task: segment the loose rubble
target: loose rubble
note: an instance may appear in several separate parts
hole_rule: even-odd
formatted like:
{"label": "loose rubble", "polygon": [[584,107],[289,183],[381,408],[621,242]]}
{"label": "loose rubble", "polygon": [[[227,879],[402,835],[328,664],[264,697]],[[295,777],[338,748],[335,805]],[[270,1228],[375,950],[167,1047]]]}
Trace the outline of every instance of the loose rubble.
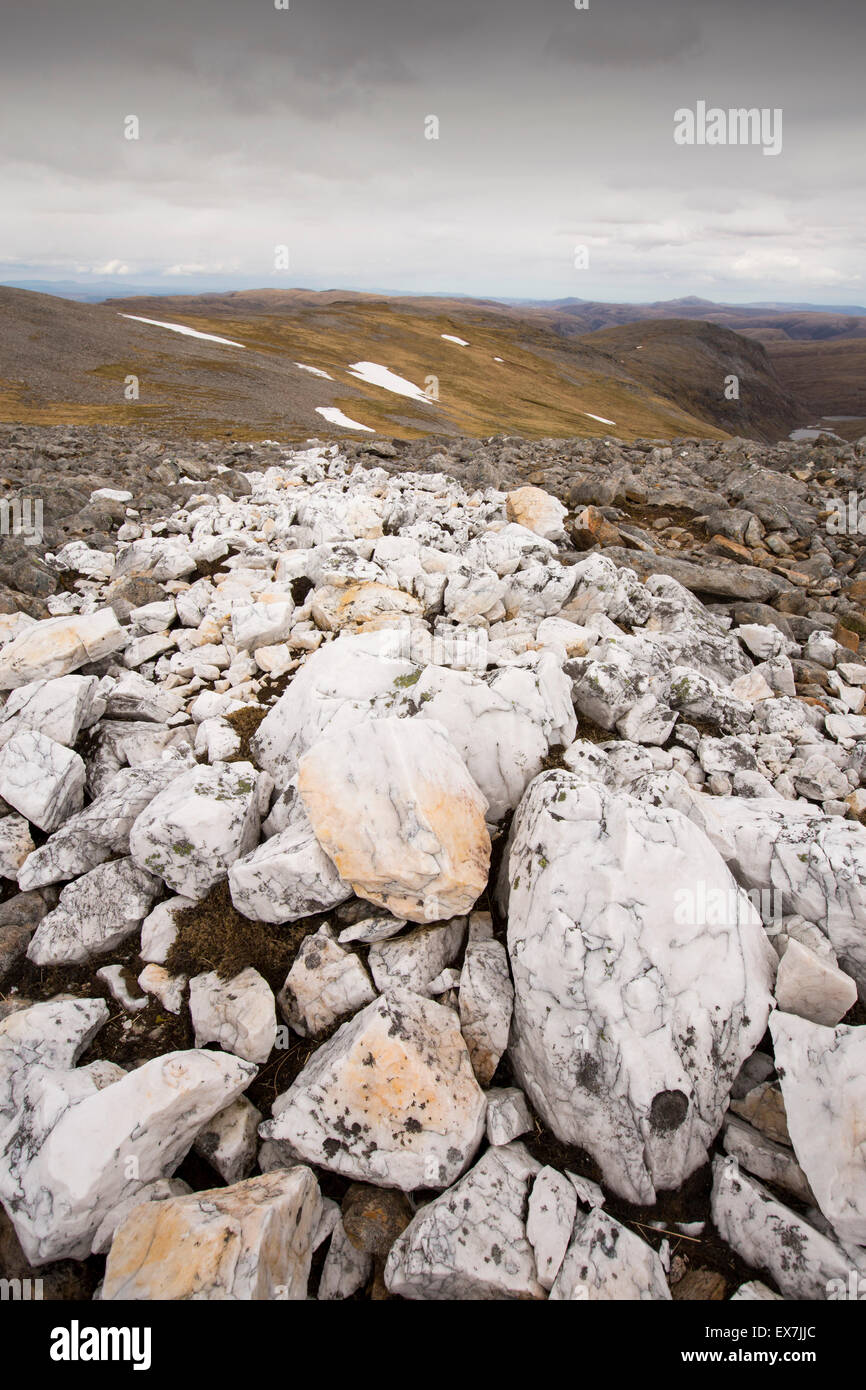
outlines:
{"label": "loose rubble", "polygon": [[830,525],[836,499],[866,485],[866,444],[471,440],[204,446],[175,453],[107,434],[0,427],[8,477],[25,485],[37,454],[51,461],[42,538],[0,564],[0,1196],[25,1265],[49,1273],[59,1261],[105,1261],[101,1299],[826,1299],[866,1276],[866,664],[866,568],[859,536]]}

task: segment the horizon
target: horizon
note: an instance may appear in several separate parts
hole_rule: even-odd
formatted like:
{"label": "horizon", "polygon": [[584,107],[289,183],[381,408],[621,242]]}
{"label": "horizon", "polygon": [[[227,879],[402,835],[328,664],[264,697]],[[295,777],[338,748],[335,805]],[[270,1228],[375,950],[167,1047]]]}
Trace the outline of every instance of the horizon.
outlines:
{"label": "horizon", "polygon": [[[764,0],[758,11],[746,0],[699,9],[689,0],[587,2],[444,0],[430,10],[393,0],[298,0],[243,10],[232,0],[187,0],[140,7],[131,0],[51,0],[37,12],[24,0],[6,0],[0,109],[9,142],[0,219],[0,282],[110,283],[116,298],[137,283],[154,293],[214,293],[235,287],[353,285],[362,293],[649,303],[695,295],[719,303],[856,303],[864,297],[861,238],[866,202],[858,135],[862,122],[860,58],[866,13],[854,0]],[[738,110],[759,117],[752,130],[733,131]]]}
{"label": "horizon", "polygon": [[[78,300],[99,304],[130,298],[221,296],[236,293],[254,293],[274,290],[285,293],[368,295],[372,297],[418,299],[426,298],[531,307],[543,307],[569,303],[580,304],[633,305],[637,307],[701,303],[714,307],[811,312],[843,312],[866,315],[866,306],[826,297],[820,304],[803,299],[789,301],[766,298],[747,300],[716,300],[692,293],[657,299],[613,299],[590,295],[569,295],[546,299],[530,296],[450,291],[410,290],[377,287],[369,289],[351,285],[330,284],[319,286],[296,284],[277,284],[261,282],[241,284],[236,281],[225,281],[204,287],[186,282],[166,287],[158,284],[126,283],[127,293],[115,293],[115,284],[110,285],[111,293],[83,294],[84,290],[109,289],[109,282],[79,277],[72,279],[11,281],[0,279],[0,288],[47,294],[74,302]],[[59,292],[58,288],[82,290],[80,295]],[[125,283],[118,281],[116,288],[119,292]]]}

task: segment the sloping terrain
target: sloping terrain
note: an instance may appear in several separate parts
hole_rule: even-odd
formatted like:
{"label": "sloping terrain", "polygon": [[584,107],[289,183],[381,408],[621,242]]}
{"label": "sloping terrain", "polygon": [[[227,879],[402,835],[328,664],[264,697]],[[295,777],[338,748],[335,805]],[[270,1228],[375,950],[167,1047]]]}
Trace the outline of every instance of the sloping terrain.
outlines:
{"label": "sloping terrain", "polygon": [[[313,433],[334,437],[373,431],[408,439],[428,434],[519,434],[529,437],[589,437],[605,431],[624,439],[684,436],[715,439],[735,432],[766,440],[784,435],[802,419],[803,409],[782,389],[762,348],[721,327],[680,319],[654,323],[640,353],[633,326],[587,336],[572,335],[553,314],[483,301],[388,298],[353,293],[268,290],[196,297],[146,298],[89,305],[0,288],[0,418],[19,423],[127,424],[198,437],[301,439]],[[725,400],[724,379],[732,374],[749,378],[749,390],[738,403]],[[137,378],[138,400],[126,399],[130,376]]]}

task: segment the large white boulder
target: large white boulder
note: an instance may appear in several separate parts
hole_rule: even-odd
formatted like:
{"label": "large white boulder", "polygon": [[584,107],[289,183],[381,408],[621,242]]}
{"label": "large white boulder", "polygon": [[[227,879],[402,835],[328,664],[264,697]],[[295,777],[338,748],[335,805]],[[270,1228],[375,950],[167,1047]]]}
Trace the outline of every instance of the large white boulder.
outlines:
{"label": "large white boulder", "polygon": [[774,1011],[770,1025],[792,1145],[822,1211],[842,1242],[866,1246],[866,1027],[826,1027],[789,1014]]}
{"label": "large white boulder", "polygon": [[125,645],[127,637],[111,607],[89,614],[45,619],[24,629],[0,653],[0,690],[10,690],[36,680],[63,676],[86,664],[97,662]]}
{"label": "large white boulder", "polygon": [[[651,1204],[658,1190],[676,1189],[703,1162],[722,1121],[733,1079],[762,1038],[769,1014],[775,958],[756,913],[705,836],[679,812],[642,805],[628,795],[583,782],[572,774],[555,770],[535,780],[517,810],[502,878],[508,905],[508,945],[515,987],[511,1055],[516,1075],[537,1110],[562,1141],[584,1146],[597,1160],[609,1186],[628,1201]],[[702,920],[697,892],[691,909],[676,893],[700,884],[711,901],[718,892],[730,906],[722,921]]]}
{"label": "large white boulder", "polygon": [[232,864],[256,845],[260,830],[259,773],[248,761],[197,767],[182,774],[150,802],[133,824],[129,839],[131,857],[142,867],[162,878],[177,893],[199,900],[226,875]]}
{"label": "large white boulder", "polygon": [[410,920],[420,922],[449,918],[468,911],[486,886],[491,843],[484,819],[487,804],[443,727],[432,722],[389,717],[365,721],[319,741],[301,758],[297,784],[316,837],[355,894]]}

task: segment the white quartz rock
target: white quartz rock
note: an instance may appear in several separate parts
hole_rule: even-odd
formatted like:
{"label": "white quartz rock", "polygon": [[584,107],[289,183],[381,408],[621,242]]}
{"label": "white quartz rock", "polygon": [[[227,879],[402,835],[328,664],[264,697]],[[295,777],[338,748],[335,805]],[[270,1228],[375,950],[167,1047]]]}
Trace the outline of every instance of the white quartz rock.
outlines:
{"label": "white quartz rock", "polygon": [[854,1259],[842,1247],[772,1195],[764,1186],[718,1156],[713,1163],[713,1187],[711,1207],[713,1222],[722,1239],[748,1264],[756,1269],[768,1271],[786,1299],[821,1301],[826,1299],[833,1280],[847,1281]]}
{"label": "white quartz rock", "polygon": [[187,1195],[192,1190],[185,1181],[175,1178],[153,1180],[143,1185],[134,1193],[123,1199],[106,1214],[93,1238],[91,1249],[93,1254],[107,1254],[117,1229],[132,1209],[144,1202],[160,1202],[172,1197]]}
{"label": "white quartz rock", "polygon": [[184,764],[174,760],[156,760],[133,767],[121,769],[89,806],[72,816],[52,834],[48,841],[30,855],[18,874],[19,888],[23,891],[73,878],[86,873],[115,855],[129,855],[129,832],[136,819],[155,797],[184,771]]}
{"label": "white quartz rock", "polygon": [[828,960],[795,939],[789,939],[780,963],[775,989],[775,996],[779,1009],[826,1026],[835,1026],[857,1002],[857,985],[853,979]]}
{"label": "white quartz rock", "polygon": [[[755,911],[706,837],[679,812],[647,805],[560,771],[551,771],[535,780],[517,810],[502,871],[515,999],[510,1052],[516,1076],[535,1108],[562,1141],[584,1146],[600,1164],[607,1184],[628,1201],[651,1204],[658,1189],[676,1189],[702,1163],[721,1124],[733,1080],[763,1035],[769,1013],[775,957]],[[689,885],[703,885],[707,898],[720,894],[731,907],[719,923],[699,910],[698,894],[682,899]]]}
{"label": "white quartz rock", "polygon": [[106,711],[106,700],[97,677],[70,675],[54,679],[35,681],[20,687],[11,693],[0,716],[0,747],[15,734],[33,729],[71,749],[83,729],[91,727]]}
{"label": "white quartz rock", "polygon": [[766,897],[777,915],[798,914],[820,927],[831,942],[843,970],[856,980],[862,997],[866,997],[866,829],[858,823],[822,814],[819,809],[800,802],[692,795],[690,815],[703,828],[733,870],[739,882],[748,889],[767,890]]}
{"label": "white quartz rock", "polygon": [[671,1295],[659,1255],[637,1235],[597,1207],[585,1215],[578,1214],[570,1243],[549,1294],[551,1301],[670,1300]]}
{"label": "white quartz rock", "polygon": [[343,945],[353,942],[370,944],[391,939],[399,934],[407,924],[406,919],[394,917],[385,913],[367,915],[343,929],[339,934],[337,940]]}
{"label": "white quartz rock", "polygon": [[514,1000],[514,991],[509,972],[507,954],[503,944],[494,940],[487,940],[468,944],[460,978],[459,1005],[461,1029],[469,1050],[476,1076],[482,1086],[489,1083],[507,1046]]}
{"label": "white quartz rock", "polygon": [[146,577],[162,582],[178,579],[194,571],[197,567],[197,561],[192,553],[186,538],[181,536],[163,537],[154,536],[137,540],[118,551],[113,578],[118,579],[126,575]]}
{"label": "white quartz rock", "polygon": [[335,1226],[322,1270],[318,1291],[318,1299],[326,1301],[345,1300],[366,1284],[372,1272],[373,1256],[356,1248],[349,1239],[341,1219]]}
{"label": "white quartz rock", "polygon": [[545,539],[552,540],[564,538],[564,522],[568,509],[556,498],[542,489],[534,486],[524,486],[506,494],[506,513],[509,521],[532,531]]}
{"label": "white quartz rock", "polygon": [[361,636],[341,636],[309,656],[284,693],[263,720],[250,743],[258,765],[272,774],[279,787],[286,787],[297,772],[299,758],[325,731],[336,733],[379,712],[388,713],[412,679],[418,677],[419,669],[413,662],[399,655],[377,655],[377,650],[389,652],[386,640],[396,634],[380,633]]}
{"label": "white quartz rock", "polygon": [[529,782],[540,771],[549,746],[540,724],[516,707],[512,701],[469,672],[454,671],[444,667],[429,666],[411,691],[422,718],[434,720],[445,727],[474,780],[488,801],[488,819],[495,824],[515,807]]}
{"label": "white quartz rock", "polygon": [[28,821],[17,813],[0,817],[0,878],[17,879],[21,867],[35,848],[31,835]]}
{"label": "white quartz rock", "polygon": [[304,1159],[356,1179],[410,1191],[418,1187],[444,1187],[457,1178],[476,1151],[484,1132],[485,1098],[474,1077],[468,1054],[452,1010],[403,989],[382,996],[367,1006],[314,1052],[288,1091],[274,1101],[273,1118],[259,1127],[262,1138],[285,1141]]}
{"label": "white quartz rock", "polygon": [[233,644],[239,650],[252,651],[257,648],[283,642],[288,637],[294,622],[295,605],[290,599],[285,602],[259,602],[248,605],[233,606],[231,618]]}
{"label": "white quartz rock", "polygon": [[180,895],[176,895],[159,903],[142,922],[140,952],[141,959],[147,962],[164,965],[177,935],[177,914],[194,905],[194,900]]}
{"label": "white quartz rock", "polygon": [[95,972],[96,978],[104,981],[113,997],[123,1008],[132,1013],[138,1012],[147,1007],[148,1001],[146,995],[136,995],[131,992],[127,980],[126,972],[123,966],[116,964],[102,967]]}
{"label": "white quartz rock", "polygon": [[61,892],[58,905],[41,920],[28,946],[27,956],[35,965],[48,965],[85,962],[91,957],[108,954],[137,931],[150,909],[159,889],[159,880],[127,858],[100,865],[65,887]]}
{"label": "white quartz rock", "polygon": [[195,1152],[210,1164],[226,1184],[230,1185],[249,1176],[255,1166],[258,1144],[258,1126],[262,1119],[261,1112],[244,1096],[239,1096],[235,1101],[212,1117],[199,1132],[193,1146]]}
{"label": "white quartz rock", "polygon": [[156,963],[148,963],[138,976],[138,984],[142,990],[158,999],[163,1008],[176,1016],[180,1014],[188,980],[182,975],[173,975],[164,967]]}
{"label": "white quartz rock", "polygon": [[70,1070],[108,1019],[110,1010],[103,999],[68,999],[39,1003],[15,1011],[0,1021],[0,1135],[6,1122],[13,1119],[20,1107],[22,1092],[18,1089],[26,1079],[28,1070],[39,1066],[59,1071]]}
{"label": "white quartz rock", "polygon": [[50,833],[81,808],[83,803],[86,771],[84,762],[79,755],[47,736],[35,731],[26,731],[14,735],[0,751],[0,795],[14,808],[40,829]]}
{"label": "white quartz rock", "polygon": [[156,723],[163,723],[181,710],[184,705],[183,696],[152,681],[148,681],[136,671],[126,671],[118,677],[106,699],[106,717],[110,719],[137,720]]}
{"label": "white quartz rock", "polygon": [[552,1287],[570,1242],[578,1209],[578,1196],[572,1183],[566,1175],[551,1167],[546,1166],[538,1173],[529,1196],[527,1220],[527,1234],[535,1253],[539,1282],[548,1290]]}
{"label": "white quartz rock", "polygon": [[0,690],[10,690],[36,680],[63,676],[88,663],[96,662],[118,650],[126,643],[127,637],[111,607],[89,614],[45,619],[26,628],[0,651]]}
{"label": "white quartz rock", "polygon": [[334,940],[333,929],[326,924],[315,933],[305,937],[278,997],[280,1009],[290,1026],[302,1036],[314,1036],[326,1031],[339,1019],[356,1012],[375,998],[375,991],[359,958]]}
{"label": "white quartz rock", "polygon": [[90,1252],[92,1240],[106,1214],[141,1184],[173,1174],[203,1124],[244,1090],[255,1076],[255,1068],[235,1057],[204,1051],[170,1052],[149,1061],[103,1090],[73,1086],[79,1072],[60,1073],[43,1067],[31,1067],[18,1124],[5,1130],[7,1166],[0,1165],[0,1194],[29,1262],[35,1265],[62,1258],[85,1258]]}
{"label": "white quartz rock", "polygon": [[259,837],[260,818],[257,788],[259,774],[248,761],[197,767],[180,775],[148,805],[135,821],[130,832],[130,852],[138,864],[161,877],[175,892],[199,900],[226,874],[233,863],[253,848]]}
{"label": "white quartz rock", "polygon": [[265,1063],[273,1048],[276,1036],[276,1013],[274,996],[266,981],[253,967],[248,967],[228,981],[221,979],[215,971],[194,976],[190,981],[190,1012],[198,1048],[209,1042],[216,1042],[224,1050],[251,1062]]}
{"label": "white quartz rock", "polygon": [[299,797],[293,795],[285,827],[233,864],[229,871],[229,887],[234,905],[239,912],[252,920],[285,923],[332,908],[352,897],[352,889],[343,879],[315,836],[304,806]]}
{"label": "white quartz rock", "polygon": [[821,1209],[843,1243],[866,1245],[866,1070],[866,1028],[843,1025],[831,1029],[793,1015],[775,1012],[769,1020],[792,1144]]}
{"label": "white quartz rock", "polygon": [[519,1143],[488,1150],[477,1163],[458,1183],[421,1209],[391,1248],[385,1268],[385,1283],[390,1293],[413,1300],[462,1300],[543,1299],[546,1293],[538,1275],[533,1247],[527,1235],[525,1216],[528,1193],[541,1167]]}
{"label": "white quartz rock", "polygon": [[368,955],[368,965],[377,989],[381,992],[401,986],[426,995],[430,983],[457,957],[466,934],[466,920],[460,916],[447,923],[422,927],[392,939],[371,944]]}
{"label": "white quartz rock", "polygon": [[741,1285],[731,1296],[730,1301],[783,1301],[781,1295],[774,1293],[764,1282],[757,1280],[752,1280]]}
{"label": "white quartz rock", "polygon": [[308,1167],[298,1166],[260,1175],[229,1186],[137,1206],[122,1223],[114,1236],[107,1263],[101,1300],[227,1300],[232,1301],[305,1300],[316,1231],[323,1205],[315,1175]]}
{"label": "white quartz rock", "polygon": [[414,922],[437,921],[467,912],[486,886],[491,843],[484,819],[487,804],[443,727],[427,720],[372,719],[319,741],[301,759],[297,785],[315,834],[342,877],[358,896]]}
{"label": "white quartz rock", "polygon": [[533,1120],[523,1092],[518,1087],[505,1087],[487,1089],[487,1118],[486,1125],[488,1142],[494,1146],[506,1145],[533,1128]]}

